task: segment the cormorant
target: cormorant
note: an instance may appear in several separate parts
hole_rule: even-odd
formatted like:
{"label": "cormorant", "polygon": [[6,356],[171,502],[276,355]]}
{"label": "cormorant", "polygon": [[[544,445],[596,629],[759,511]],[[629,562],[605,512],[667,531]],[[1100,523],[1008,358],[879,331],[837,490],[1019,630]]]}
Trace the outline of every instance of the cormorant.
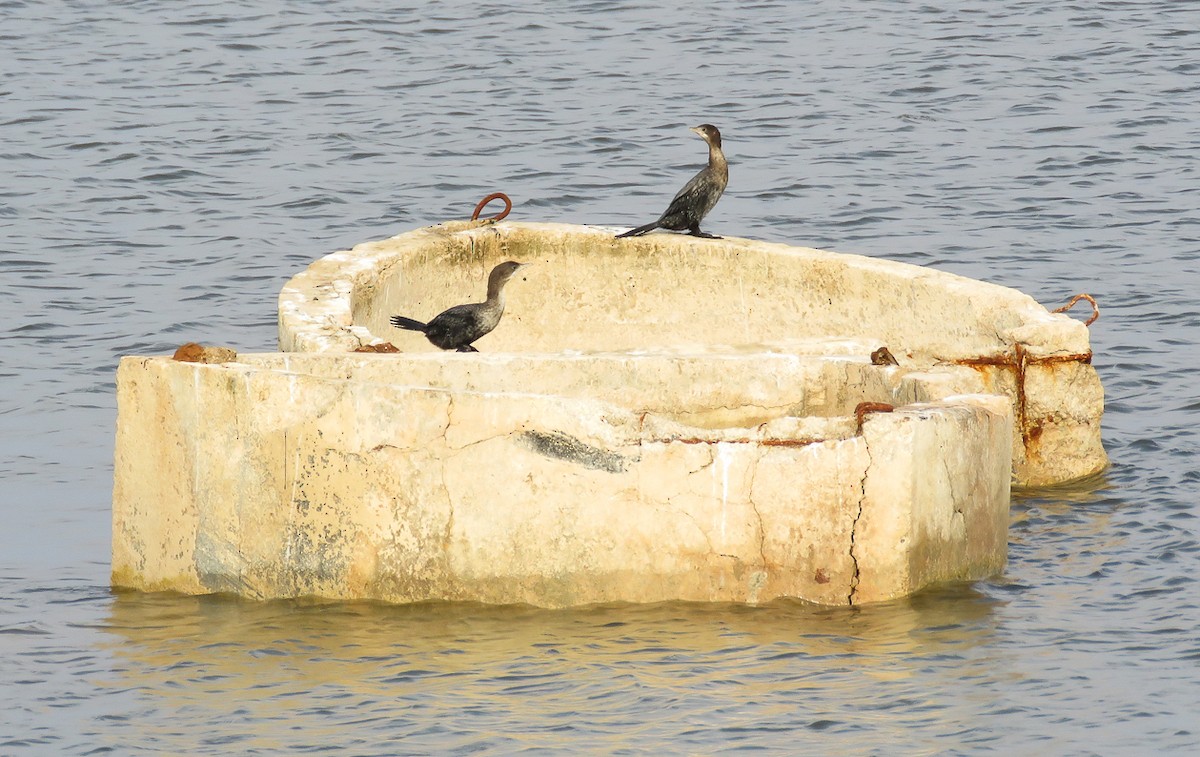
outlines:
{"label": "cormorant", "polygon": [[503,314],[505,302],[503,292],[504,286],[517,270],[529,264],[507,261],[494,267],[489,277],[486,301],[481,303],[461,304],[450,308],[439,314],[427,323],[396,315],[390,318],[391,324],[399,328],[423,333],[432,344],[444,350],[455,350],[459,352],[477,352],[472,343],[492,331],[498,324]]}
{"label": "cormorant", "polygon": [[705,140],[709,147],[709,164],[698,173],[676,194],[666,211],[655,221],[618,235],[617,238],[639,236],[657,228],[679,231],[687,230],[693,236],[717,239],[722,238],[702,232],[699,227],[700,222],[713,208],[723,193],[728,183],[728,165],[721,149],[721,135],[717,128],[709,123],[690,128]]}

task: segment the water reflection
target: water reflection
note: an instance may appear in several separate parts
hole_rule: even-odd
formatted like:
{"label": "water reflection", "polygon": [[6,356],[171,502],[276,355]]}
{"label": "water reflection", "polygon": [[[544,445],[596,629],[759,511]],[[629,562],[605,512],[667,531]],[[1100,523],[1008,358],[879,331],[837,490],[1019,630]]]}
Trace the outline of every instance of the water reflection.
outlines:
{"label": "water reflection", "polygon": [[1015,506],[1031,502],[1055,502],[1071,505],[1079,504],[1086,505],[1102,501],[1105,495],[1114,491],[1117,487],[1111,480],[1111,467],[1082,479],[1049,486],[1044,486],[1032,488],[1014,487],[1012,493],[1012,501]]}
{"label": "water reflection", "polygon": [[[288,728],[313,726],[327,716],[344,725],[385,719],[391,728],[433,748],[462,748],[484,720],[502,732],[520,732],[524,726],[600,716],[587,726],[596,738],[630,723],[687,741],[722,727],[730,709],[761,710],[783,725],[833,732],[854,726],[843,705],[852,701],[909,718],[928,704],[908,688],[916,675],[933,667],[960,666],[963,674],[994,678],[999,667],[991,653],[980,653],[993,641],[996,600],[967,586],[952,585],[899,601],[857,608],[824,608],[786,600],[759,607],[678,603],[599,606],[565,611],[441,602],[399,606],[374,604],[283,601],[256,603],[223,596],[121,593],[114,596],[107,629],[116,635],[112,687],[154,692],[162,708],[221,711],[235,700],[234,717],[253,727],[255,743],[286,743]],[[644,711],[647,707],[672,709],[694,723],[683,730]],[[773,741],[770,727],[741,733],[742,739]],[[707,725],[705,713],[714,707],[726,713]],[[907,708],[886,691],[904,688]],[[524,746],[541,744],[539,736],[523,734]]]}
{"label": "water reflection", "polygon": [[1127,502],[1122,491],[1111,483],[1107,472],[1102,472],[1085,479],[1056,486],[1022,490],[1014,489],[1011,503],[1010,546],[1028,541],[1042,541],[1052,532],[1068,527],[1077,539],[1082,533],[1104,542],[1105,551],[1119,546],[1120,530],[1112,527],[1114,517]]}
{"label": "water reflection", "polygon": [[[195,650],[197,660],[209,657],[205,650],[222,650],[205,664],[254,667],[252,660],[267,658],[281,648],[319,664],[334,657],[343,665],[356,659],[409,658],[447,659],[443,667],[450,672],[481,670],[511,657],[514,650],[552,645],[563,653],[584,657],[613,648],[651,650],[698,656],[725,654],[739,643],[788,646],[792,653],[811,657],[827,655],[870,656],[938,651],[936,645],[969,645],[982,642],[995,601],[972,587],[954,584],[895,601],[854,608],[828,608],[785,599],[756,607],[730,604],[664,603],[645,605],[606,605],[564,610],[545,610],[532,607],[433,602],[405,605],[310,600],[254,602],[223,595],[194,597],[171,594],[115,593],[107,629],[122,637],[116,653],[160,670],[182,651]],[[227,654],[235,646],[241,655]]]}

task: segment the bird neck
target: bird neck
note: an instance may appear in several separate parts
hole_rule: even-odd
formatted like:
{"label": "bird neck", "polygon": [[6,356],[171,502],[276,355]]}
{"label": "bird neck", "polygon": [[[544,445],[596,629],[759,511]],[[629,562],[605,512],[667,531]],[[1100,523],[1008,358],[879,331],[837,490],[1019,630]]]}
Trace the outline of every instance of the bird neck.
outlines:
{"label": "bird neck", "polygon": [[492,307],[497,307],[502,310],[505,304],[504,291],[504,286],[506,282],[501,281],[489,282],[486,304]]}
{"label": "bird neck", "polygon": [[720,173],[727,173],[728,168],[726,159],[722,151],[720,146],[709,143],[709,157],[708,164],[709,168]]}

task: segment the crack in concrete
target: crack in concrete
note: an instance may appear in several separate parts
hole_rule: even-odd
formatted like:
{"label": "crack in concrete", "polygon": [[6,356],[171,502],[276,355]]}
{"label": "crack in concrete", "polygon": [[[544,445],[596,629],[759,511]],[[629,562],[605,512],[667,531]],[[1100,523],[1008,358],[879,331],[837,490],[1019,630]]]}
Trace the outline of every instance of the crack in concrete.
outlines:
{"label": "crack in concrete", "polygon": [[851,578],[848,598],[848,605],[853,606],[856,600],[857,589],[860,581],[860,569],[855,550],[858,523],[862,516],[866,497],[865,484],[873,461],[870,454],[869,445],[864,434],[863,442],[868,458],[868,464],[864,470],[860,483],[860,496],[858,504],[858,509],[851,526],[849,555],[853,564],[853,574]]}
{"label": "crack in concrete", "polygon": [[517,431],[497,434],[468,442],[457,447],[446,444],[446,448],[449,452],[451,457],[457,456],[460,453],[472,447],[496,440],[510,439],[523,432]]}
{"label": "crack in concrete", "polygon": [[[709,458],[708,462],[703,464],[696,469],[688,471],[688,475],[690,476],[705,470],[713,466],[716,461],[715,453],[711,446],[708,448]],[[639,439],[639,447],[642,445]]]}
{"label": "crack in concrete", "polygon": [[[735,405],[730,404],[722,405],[704,405],[696,409],[691,409],[681,414],[686,415],[700,415],[722,411],[733,413],[739,412],[761,414],[772,414],[785,412],[790,410],[802,403],[796,402],[787,402],[775,405],[756,404],[751,402]],[[669,415],[659,413],[661,416],[670,419]]]}
{"label": "crack in concrete", "polygon": [[708,534],[700,524],[696,518],[691,512],[684,508],[679,507],[674,504],[674,497],[669,497],[665,503],[675,511],[683,515],[691,521],[704,538],[708,546],[709,552],[713,554],[718,554]]}
{"label": "crack in concrete", "polygon": [[756,515],[758,521],[759,543],[760,558],[762,563],[762,570],[765,576],[768,569],[765,548],[766,537],[765,522],[763,516],[754,500],[754,486],[758,471],[761,455],[755,455],[753,461],[747,488],[747,498],[749,503]]}
{"label": "crack in concrete", "polygon": [[454,406],[454,393],[447,393],[446,420],[446,424],[441,435],[444,442],[448,443],[448,433],[452,424],[452,414]]}
{"label": "crack in concrete", "polygon": [[446,481],[446,468],[443,463],[440,467],[440,476],[443,489],[446,499],[448,514],[442,538],[443,559],[448,562],[452,534],[455,514],[454,510],[453,499]]}
{"label": "crack in concrete", "polygon": [[945,474],[946,486],[949,493],[953,512],[961,518],[965,518],[963,507],[963,501],[955,490],[955,485],[956,477],[951,467],[951,463],[948,455],[943,455],[942,460],[942,466]]}

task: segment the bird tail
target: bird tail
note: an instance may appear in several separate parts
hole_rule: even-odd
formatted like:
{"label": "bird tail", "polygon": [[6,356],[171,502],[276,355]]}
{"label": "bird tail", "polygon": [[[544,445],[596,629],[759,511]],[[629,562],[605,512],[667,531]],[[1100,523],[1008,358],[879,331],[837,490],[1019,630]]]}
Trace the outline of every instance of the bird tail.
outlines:
{"label": "bird tail", "polygon": [[659,227],[659,222],[655,221],[645,225],[638,227],[617,235],[615,238],[623,238],[643,235]]}
{"label": "bird tail", "polygon": [[416,331],[424,333],[428,327],[425,323],[401,316],[391,316],[390,321],[392,325],[402,329]]}

